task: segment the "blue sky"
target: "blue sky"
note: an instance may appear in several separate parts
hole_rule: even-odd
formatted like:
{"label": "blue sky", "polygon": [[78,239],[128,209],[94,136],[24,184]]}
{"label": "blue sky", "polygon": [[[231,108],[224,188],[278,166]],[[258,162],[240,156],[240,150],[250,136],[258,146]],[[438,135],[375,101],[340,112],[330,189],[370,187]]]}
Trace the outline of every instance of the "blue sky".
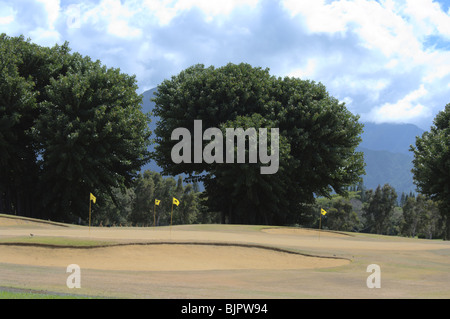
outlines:
{"label": "blue sky", "polygon": [[428,131],[435,116],[450,100],[450,1],[414,0],[357,0],[353,1],[297,0],[237,0],[223,1],[201,0],[134,0],[130,1],[110,0],[85,1],[45,0],[0,0],[0,32],[13,36],[22,35],[41,45],[50,46],[68,41],[72,50],[99,60],[109,67],[119,67],[123,72],[136,75],[141,92],[156,86],[163,80],[196,63],[219,67],[229,62],[238,63],[243,62],[270,69],[271,74],[278,76],[293,76],[324,83],[331,95],[346,103],[348,110],[360,115],[363,121],[413,123]]}

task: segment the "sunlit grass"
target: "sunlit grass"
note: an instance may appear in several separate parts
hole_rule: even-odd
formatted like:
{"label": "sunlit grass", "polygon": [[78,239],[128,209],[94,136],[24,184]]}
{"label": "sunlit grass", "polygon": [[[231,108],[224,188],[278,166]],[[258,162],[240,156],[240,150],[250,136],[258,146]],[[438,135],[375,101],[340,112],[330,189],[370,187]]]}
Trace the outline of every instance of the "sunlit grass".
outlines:
{"label": "sunlit grass", "polygon": [[6,238],[0,239],[0,244],[5,243],[30,244],[55,246],[74,247],[89,247],[104,246],[114,244],[114,242],[106,241],[95,240],[75,238],[65,237],[56,237],[34,236],[24,236],[20,237],[16,237]]}

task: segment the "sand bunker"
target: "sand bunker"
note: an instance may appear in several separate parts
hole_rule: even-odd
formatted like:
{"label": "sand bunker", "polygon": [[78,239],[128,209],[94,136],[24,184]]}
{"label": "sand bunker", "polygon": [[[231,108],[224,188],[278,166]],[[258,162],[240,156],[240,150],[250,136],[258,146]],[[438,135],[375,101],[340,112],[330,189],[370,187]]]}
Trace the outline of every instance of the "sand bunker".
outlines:
{"label": "sand bunker", "polygon": [[0,246],[0,263],[5,263],[40,266],[66,267],[71,264],[77,264],[83,269],[125,270],[132,271],[180,271],[242,269],[306,269],[335,267],[349,264],[350,260],[307,256],[253,247],[204,245],[198,244],[193,245],[183,244],[153,244],[151,245],[130,245],[84,249],[62,248],[53,248],[34,246]]}
{"label": "sand bunker", "polygon": [[[128,271],[190,271],[213,270],[249,269],[309,269],[335,267],[351,263],[346,259],[317,257],[291,253],[285,251],[269,249],[263,246],[241,245],[227,241],[216,244],[210,242],[206,244],[191,237],[189,244],[186,237],[182,242],[159,242],[155,237],[169,234],[156,232],[152,229],[95,229],[92,233],[98,236],[106,236],[105,232],[121,237],[134,236],[153,241],[145,244],[131,244],[105,247],[87,248],[58,248],[35,245],[31,246],[5,245],[0,245],[0,263],[53,267],[66,267],[71,264],[76,264],[85,269],[121,270]],[[4,236],[28,236],[32,233],[42,236],[71,235],[81,234],[85,236],[87,231],[71,227],[66,228],[30,219],[9,218],[0,216],[0,226]],[[280,234],[281,230],[285,231],[290,229],[266,229],[265,232]],[[193,231],[182,234],[193,236]],[[184,237],[174,231],[173,235]],[[239,238],[246,238],[243,233]],[[207,233],[202,232],[203,236]]]}

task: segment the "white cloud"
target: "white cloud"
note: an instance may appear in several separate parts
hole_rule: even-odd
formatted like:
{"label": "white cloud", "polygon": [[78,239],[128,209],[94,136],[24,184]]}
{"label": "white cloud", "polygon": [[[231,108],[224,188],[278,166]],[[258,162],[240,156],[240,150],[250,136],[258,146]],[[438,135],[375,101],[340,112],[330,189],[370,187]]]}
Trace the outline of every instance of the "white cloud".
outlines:
{"label": "white cloud", "polygon": [[187,10],[193,7],[196,7],[203,11],[209,21],[214,17],[220,15],[228,15],[237,7],[245,5],[249,5],[253,7],[257,4],[258,0],[236,0],[222,1],[200,0],[182,0],[177,3],[179,4],[178,8],[181,10]]}
{"label": "white cloud", "polygon": [[58,0],[37,0],[37,2],[42,3],[47,13],[47,18],[48,26],[50,30],[54,30],[55,28],[55,23],[57,20],[59,16],[60,12],[60,1]]}
{"label": "white cloud", "polygon": [[167,0],[144,0],[143,4],[150,10],[151,14],[155,16],[159,25],[164,26],[169,24],[172,20],[174,18],[182,12],[195,8],[201,10],[205,16],[206,21],[210,22],[211,21],[218,16],[227,16],[236,8],[244,6],[254,8],[259,1],[257,0],[236,0],[222,1],[200,0],[181,0],[177,1]]}
{"label": "white cloud", "polygon": [[48,46],[52,46],[60,40],[60,34],[58,31],[51,29],[39,27],[29,32],[29,36],[34,40],[32,41],[38,43],[41,45]]}
{"label": "white cloud", "polygon": [[8,6],[4,4],[0,3],[0,25],[5,25],[9,24],[13,22],[15,18],[15,12],[12,7]]}
{"label": "white cloud", "polygon": [[339,1],[334,1],[328,4],[323,0],[319,1],[313,0],[306,1],[288,0],[283,0],[283,5],[290,13],[292,17],[299,15],[306,25],[309,32],[314,33],[326,33],[333,34],[338,33],[343,34],[351,32],[359,36],[361,45],[371,50],[378,50],[388,57],[395,55],[408,56],[414,57],[421,46],[414,34],[413,30],[405,20],[398,13],[397,9],[392,1],[385,1],[381,3],[366,0],[350,1],[345,0]]}
{"label": "white cloud", "polygon": [[8,15],[10,16],[4,16],[0,17],[0,24],[8,24],[14,21],[14,16],[12,15]]}
{"label": "white cloud", "polygon": [[[292,19],[300,22],[311,39],[326,37],[330,45],[314,57],[317,61],[314,76],[325,84],[337,96],[349,96],[353,98],[352,107],[360,113],[367,114],[374,120],[399,121],[416,120],[422,117],[430,117],[431,110],[442,104],[442,87],[447,87],[447,82],[450,77],[450,52],[449,48],[450,38],[450,11],[444,12],[437,1],[427,0],[405,0],[401,1],[385,0],[376,1],[362,0],[340,0],[336,1],[314,0],[282,0],[282,6]],[[302,75],[308,68],[304,66],[300,68],[293,66],[291,73]],[[343,55],[342,61],[333,61],[329,58],[335,55],[340,51]],[[338,44],[346,41],[354,51],[345,50]],[[417,93],[427,94],[418,99],[413,99]],[[305,56],[302,61],[308,61],[311,57]]]}
{"label": "white cloud", "polygon": [[325,32],[330,33],[343,32],[347,31],[347,23],[345,17],[346,13],[342,6],[342,2],[333,2],[330,4],[326,4],[324,0],[305,0],[301,1],[295,0],[283,0],[282,4],[293,18],[298,15],[302,15],[309,31],[313,33],[318,32]]}
{"label": "white cloud", "polygon": [[339,100],[341,103],[345,103],[345,107],[352,112],[354,112],[353,107],[353,99],[351,97],[347,96],[345,97],[344,98]]}
{"label": "white cloud", "polygon": [[419,117],[429,116],[430,111],[429,107],[422,105],[419,100],[427,94],[428,90],[422,85],[418,89],[411,92],[395,103],[386,103],[379,107],[373,109],[368,116],[368,120],[376,122],[409,122],[415,120]]}
{"label": "white cloud", "polygon": [[348,97],[344,97],[341,102],[345,103],[347,106],[351,105],[353,101],[353,99],[352,98],[347,96]]}
{"label": "white cloud", "polygon": [[350,74],[347,75],[337,76],[328,83],[328,85],[333,91],[338,92],[342,92],[342,94],[350,94],[354,95],[363,94],[369,102],[376,102],[378,101],[383,90],[387,88],[391,85],[391,81],[387,78],[375,78],[377,77],[369,78],[365,77],[361,74],[356,73],[352,75]]}
{"label": "white cloud", "polygon": [[394,69],[398,66],[399,62],[398,59],[393,58],[395,59],[390,59],[384,66],[385,69]]}
{"label": "white cloud", "polygon": [[287,76],[292,77],[300,78],[303,79],[307,78],[309,79],[314,77],[316,70],[318,62],[315,58],[312,58],[308,59],[306,64],[304,67],[296,69],[288,73]]}
{"label": "white cloud", "polygon": [[142,31],[138,26],[132,25],[139,22],[139,7],[136,7],[137,3],[131,2],[122,2],[119,0],[102,0],[99,4],[94,6],[90,4],[80,6],[81,10],[81,25],[91,24],[96,29],[105,31],[109,34],[121,38],[138,38],[142,35]]}
{"label": "white cloud", "polygon": [[[371,117],[377,120],[416,120],[422,117],[428,118],[446,103],[450,78],[450,11],[444,12],[437,2],[429,0],[335,0],[288,0],[274,1],[252,0],[213,1],[207,0],[101,0],[91,1],[55,0],[17,1],[0,1],[0,31],[12,36],[23,35],[44,46],[69,41],[72,50],[99,60],[111,67],[120,67],[122,71],[136,75],[141,87],[153,86],[195,63],[220,66],[230,62],[237,63],[244,62],[270,70],[276,76],[292,76],[322,82],[333,96],[347,103],[353,112]],[[74,20],[69,6],[80,8],[77,27],[68,26],[69,19]]]}
{"label": "white cloud", "polygon": [[120,37],[124,38],[129,37],[139,37],[142,33],[143,32],[139,29],[131,27],[128,25],[127,21],[120,19],[115,20],[117,21],[112,22],[109,24],[107,29],[110,34]]}
{"label": "white cloud", "polygon": [[46,23],[44,23],[36,28],[30,32],[30,36],[37,42],[43,45],[51,46],[60,41],[60,34],[56,27],[56,23],[60,15],[60,0],[37,0],[37,4],[38,3],[42,4],[47,15]]}
{"label": "white cloud", "polygon": [[425,62],[427,66],[423,80],[426,83],[432,83],[441,79],[449,75],[450,75],[450,51],[435,51],[427,53],[427,61]]}
{"label": "white cloud", "polygon": [[415,27],[415,31],[422,33],[419,35],[439,34],[446,37],[450,37],[450,14],[443,12],[439,4],[430,0],[407,0],[404,12],[408,15]]}
{"label": "white cloud", "polygon": [[14,25],[16,13],[17,13],[12,6],[0,2],[0,33],[3,32],[8,33],[14,30]]}

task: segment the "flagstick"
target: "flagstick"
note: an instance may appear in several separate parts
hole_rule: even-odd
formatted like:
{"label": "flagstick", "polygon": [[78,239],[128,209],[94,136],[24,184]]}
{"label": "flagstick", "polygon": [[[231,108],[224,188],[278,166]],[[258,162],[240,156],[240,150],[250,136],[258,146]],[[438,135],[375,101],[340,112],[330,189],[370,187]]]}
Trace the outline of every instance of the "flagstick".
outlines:
{"label": "flagstick", "polygon": [[321,218],[322,214],[320,211],[320,215],[319,228],[319,241],[320,241],[321,227]]}
{"label": "flagstick", "polygon": [[155,213],[156,203],[154,206],[154,222],[153,226],[155,227]]}
{"label": "flagstick", "polygon": [[173,201],[172,203],[171,215],[170,230],[170,238],[173,238],[171,237],[172,227],[172,222],[173,208]]}
{"label": "flagstick", "polygon": [[90,235],[91,220],[91,198],[89,201],[90,205],[89,203],[89,237]]}

